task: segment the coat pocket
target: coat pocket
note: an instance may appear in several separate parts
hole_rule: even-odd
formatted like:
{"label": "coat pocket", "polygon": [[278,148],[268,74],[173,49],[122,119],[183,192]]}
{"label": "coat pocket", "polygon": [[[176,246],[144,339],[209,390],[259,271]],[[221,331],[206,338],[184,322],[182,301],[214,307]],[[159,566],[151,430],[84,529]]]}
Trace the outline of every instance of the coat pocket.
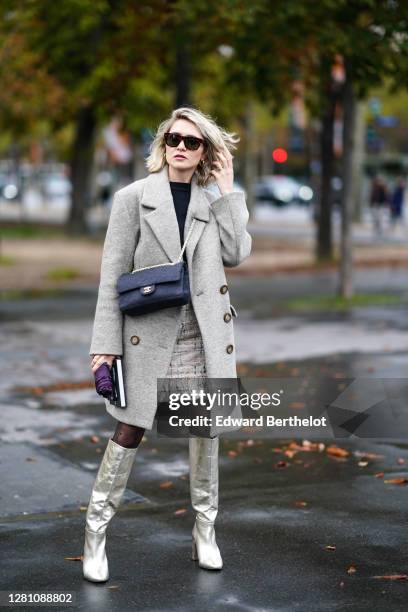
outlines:
{"label": "coat pocket", "polygon": [[230,304],[230,309],[233,317],[237,317],[238,315],[236,310],[233,305]]}

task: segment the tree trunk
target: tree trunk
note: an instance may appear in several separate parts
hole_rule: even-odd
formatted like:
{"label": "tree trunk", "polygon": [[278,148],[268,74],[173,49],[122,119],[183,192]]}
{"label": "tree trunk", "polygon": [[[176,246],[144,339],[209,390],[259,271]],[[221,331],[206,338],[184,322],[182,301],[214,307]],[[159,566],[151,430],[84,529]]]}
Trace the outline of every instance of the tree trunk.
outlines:
{"label": "tree trunk", "polygon": [[334,156],[333,149],[334,127],[334,117],[336,97],[332,83],[331,71],[332,63],[330,59],[323,58],[321,63],[322,77],[322,104],[321,127],[320,145],[321,161],[321,178],[320,199],[317,220],[318,224],[317,235],[316,255],[319,260],[329,259],[333,258],[332,222],[331,218],[332,214],[332,190],[331,183],[333,172]]}
{"label": "tree trunk", "polygon": [[176,108],[181,106],[190,105],[191,103],[191,74],[192,70],[191,65],[191,54],[188,48],[188,43],[184,32],[177,35],[176,40],[177,49],[176,50],[176,63],[174,76],[176,85]]}
{"label": "tree trunk", "polygon": [[354,207],[353,214],[353,220],[357,222],[362,222],[363,218],[363,171],[365,155],[365,134],[366,130],[365,115],[365,111],[366,103],[362,101],[356,101],[355,122],[355,128],[354,132],[355,136],[353,170],[353,176],[352,180],[353,188]]}
{"label": "tree trunk", "polygon": [[247,195],[246,201],[250,215],[253,210],[254,206],[253,186],[256,179],[256,165],[255,152],[254,115],[254,105],[252,101],[248,101],[243,119],[245,135],[244,162],[243,177],[244,175],[244,184]]}
{"label": "tree trunk", "polygon": [[68,221],[68,229],[72,234],[85,233],[87,230],[86,219],[86,211],[90,208],[92,197],[92,170],[94,158],[94,154],[96,131],[96,124],[95,109],[90,105],[79,110],[76,123],[76,130],[74,139],[70,165],[71,169],[72,193],[70,215]]}
{"label": "tree trunk", "polygon": [[356,100],[351,71],[346,63],[346,80],[344,84],[343,97],[343,143],[342,176],[341,218],[340,277],[339,292],[341,297],[348,298],[352,297],[353,292],[352,271],[352,229],[351,225],[353,212],[353,186],[354,134],[356,111]]}

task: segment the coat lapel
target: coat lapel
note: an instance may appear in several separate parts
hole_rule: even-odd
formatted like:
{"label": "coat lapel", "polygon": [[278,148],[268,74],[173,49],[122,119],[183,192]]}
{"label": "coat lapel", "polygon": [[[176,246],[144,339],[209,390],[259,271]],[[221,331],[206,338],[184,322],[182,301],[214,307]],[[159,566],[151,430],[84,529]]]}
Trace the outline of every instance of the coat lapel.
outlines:
{"label": "coat lapel", "polygon": [[[167,163],[159,172],[151,173],[147,176],[141,204],[148,211],[143,215],[170,261],[176,261],[180,254],[181,248],[178,225],[168,175],[168,168]],[[203,188],[198,185],[194,174],[191,183],[191,193],[190,202],[188,207],[184,233],[185,240],[193,219],[197,220],[186,248],[188,262],[190,266],[197,243],[209,219],[209,203]]]}

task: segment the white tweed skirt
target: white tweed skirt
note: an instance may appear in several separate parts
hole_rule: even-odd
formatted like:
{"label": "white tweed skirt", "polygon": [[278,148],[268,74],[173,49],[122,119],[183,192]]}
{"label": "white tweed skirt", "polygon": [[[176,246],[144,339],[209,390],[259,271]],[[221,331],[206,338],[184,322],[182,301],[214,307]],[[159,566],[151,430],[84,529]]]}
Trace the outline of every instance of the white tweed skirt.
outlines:
{"label": "white tweed skirt", "polygon": [[176,339],[167,373],[165,378],[172,379],[195,379],[189,384],[189,380],[169,380],[169,386],[170,392],[189,392],[193,388],[197,388],[200,384],[200,380],[204,381],[207,376],[204,347],[200,330],[193,306],[191,301],[181,307],[182,309],[179,327]]}

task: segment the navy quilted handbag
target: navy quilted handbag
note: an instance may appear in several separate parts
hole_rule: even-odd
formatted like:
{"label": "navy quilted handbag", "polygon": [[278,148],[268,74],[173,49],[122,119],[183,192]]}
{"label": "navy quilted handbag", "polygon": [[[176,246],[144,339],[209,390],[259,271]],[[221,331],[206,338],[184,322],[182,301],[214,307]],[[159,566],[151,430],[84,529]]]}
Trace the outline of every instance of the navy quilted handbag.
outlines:
{"label": "navy quilted handbag", "polygon": [[188,268],[182,257],[195,222],[194,218],[178,260],[174,262],[159,264],[134,270],[129,273],[125,273],[120,276],[116,285],[118,296],[119,308],[123,313],[134,316],[148,313],[163,309],[186,304],[190,301],[190,292]]}

